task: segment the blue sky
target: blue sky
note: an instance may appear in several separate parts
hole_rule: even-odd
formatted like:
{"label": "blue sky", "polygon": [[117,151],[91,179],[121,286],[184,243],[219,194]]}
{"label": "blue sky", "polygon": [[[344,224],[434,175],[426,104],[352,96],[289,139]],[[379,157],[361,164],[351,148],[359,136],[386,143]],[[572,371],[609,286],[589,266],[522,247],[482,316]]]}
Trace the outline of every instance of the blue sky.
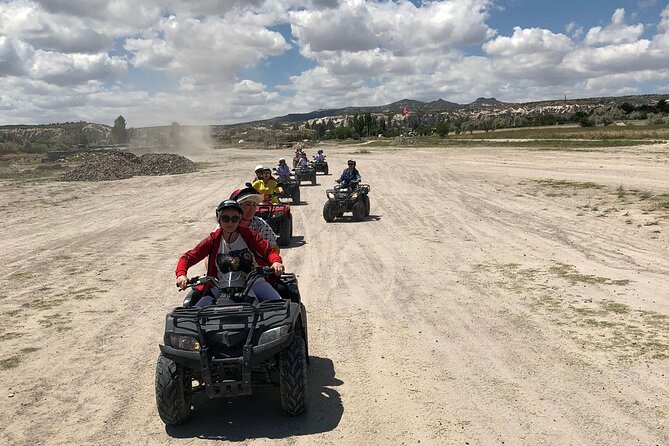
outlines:
{"label": "blue sky", "polygon": [[131,126],[162,125],[175,121],[185,124],[228,124],[324,108],[385,104],[405,98],[427,101],[440,99],[466,104],[481,96],[512,102],[546,100],[567,94],[572,98],[669,92],[669,0],[606,0],[450,0],[422,2],[417,0],[189,0],[0,0],[0,124],[59,122],[77,120],[111,123],[121,113]]}

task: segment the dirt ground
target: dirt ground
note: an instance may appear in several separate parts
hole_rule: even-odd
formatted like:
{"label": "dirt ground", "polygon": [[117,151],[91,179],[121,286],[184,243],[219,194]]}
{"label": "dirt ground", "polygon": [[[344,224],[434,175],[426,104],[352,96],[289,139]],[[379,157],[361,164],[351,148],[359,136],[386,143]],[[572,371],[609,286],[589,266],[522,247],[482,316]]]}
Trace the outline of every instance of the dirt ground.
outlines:
{"label": "dirt ground", "polygon": [[371,215],[366,221],[325,223],[321,214],[326,191],[336,176],[319,176],[319,185],[302,187],[303,205],[293,207],[295,235],[292,246],[281,251],[288,270],[298,273],[302,295],[309,312],[310,368],[310,406],[306,414],[292,419],[281,412],[278,390],[266,389],[240,399],[198,402],[193,422],[166,430],[155,408],[154,374],[165,314],[184,297],[175,290],[173,271],[178,257],[214,228],[214,206],[249,178],[256,163],[271,164],[287,152],[222,148],[206,154],[207,167],[199,174],[134,178],[114,182],[80,183],[4,181],[0,190],[0,288],[0,445],[120,445],[211,444],[211,438],[240,444],[327,445],[447,445],[652,445],[669,444],[669,145],[578,151],[477,148],[375,148],[368,146],[324,146],[332,171],[339,173],[348,157],[356,157],[364,182],[371,184]]}

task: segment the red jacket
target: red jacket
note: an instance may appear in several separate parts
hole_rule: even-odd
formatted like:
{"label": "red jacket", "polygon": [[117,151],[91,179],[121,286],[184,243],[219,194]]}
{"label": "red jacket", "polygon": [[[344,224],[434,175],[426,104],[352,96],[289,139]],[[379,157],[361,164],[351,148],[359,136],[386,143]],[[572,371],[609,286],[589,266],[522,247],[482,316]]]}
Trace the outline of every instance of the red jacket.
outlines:
{"label": "red jacket", "polygon": [[[187,275],[187,270],[208,256],[209,258],[207,276],[218,277],[216,262],[216,256],[219,251],[221,239],[221,230],[219,227],[207,237],[200,242],[197,246],[183,254],[179,260],[175,272],[177,277],[181,275]],[[272,250],[268,242],[260,237],[255,231],[249,228],[244,228],[240,226],[238,229],[241,237],[242,237],[255,257],[256,263],[260,266],[268,266],[276,262],[283,263],[280,255]]]}

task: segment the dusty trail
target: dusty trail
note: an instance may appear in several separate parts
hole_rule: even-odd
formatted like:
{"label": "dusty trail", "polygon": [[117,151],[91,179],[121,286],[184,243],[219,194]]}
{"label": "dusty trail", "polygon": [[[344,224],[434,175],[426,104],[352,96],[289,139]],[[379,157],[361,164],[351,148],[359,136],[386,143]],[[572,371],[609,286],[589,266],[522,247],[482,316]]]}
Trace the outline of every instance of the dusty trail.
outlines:
{"label": "dusty trail", "polygon": [[114,182],[79,184],[43,183],[3,185],[0,195],[2,285],[0,360],[19,358],[18,366],[0,368],[1,407],[0,443],[7,444],[199,444],[213,438],[252,444],[524,444],[669,444],[669,219],[660,194],[669,194],[669,146],[572,152],[495,149],[366,149],[358,155],[355,147],[325,148],[333,173],[351,156],[357,157],[364,181],[371,184],[371,217],[364,222],[324,223],[320,210],[335,176],[319,176],[319,186],[302,186],[303,205],[294,207],[294,246],[281,251],[286,264],[299,275],[300,288],[309,312],[311,404],[308,414],[294,419],[281,415],[277,392],[268,391],[233,401],[202,401],[193,423],[166,430],[155,410],[153,379],[164,314],[182,298],[172,283],[176,258],[213,228],[214,205],[247,179],[241,174],[259,163],[267,164],[286,153],[232,149],[211,152],[211,166],[199,176],[144,177]]}

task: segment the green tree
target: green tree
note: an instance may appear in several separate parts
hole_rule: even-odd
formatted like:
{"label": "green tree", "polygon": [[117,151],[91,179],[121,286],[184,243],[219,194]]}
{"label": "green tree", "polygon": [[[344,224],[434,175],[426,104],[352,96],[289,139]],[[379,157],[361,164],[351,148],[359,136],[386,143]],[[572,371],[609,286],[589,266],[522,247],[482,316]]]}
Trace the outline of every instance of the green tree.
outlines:
{"label": "green tree", "polygon": [[122,144],[127,142],[127,137],[126,122],[125,118],[120,114],[114,121],[114,125],[111,131],[111,135],[113,143]]}
{"label": "green tree", "polygon": [[352,129],[348,127],[337,127],[332,133],[333,137],[336,139],[340,140],[344,140],[350,138],[357,139],[357,135],[355,135]]}
{"label": "green tree", "polygon": [[435,130],[438,135],[443,138],[447,136],[450,130],[450,127],[448,122],[442,121],[437,124],[437,125]]}
{"label": "green tree", "polygon": [[419,135],[423,136],[427,136],[431,134],[433,129],[424,124],[420,124],[415,127],[414,131]]}

